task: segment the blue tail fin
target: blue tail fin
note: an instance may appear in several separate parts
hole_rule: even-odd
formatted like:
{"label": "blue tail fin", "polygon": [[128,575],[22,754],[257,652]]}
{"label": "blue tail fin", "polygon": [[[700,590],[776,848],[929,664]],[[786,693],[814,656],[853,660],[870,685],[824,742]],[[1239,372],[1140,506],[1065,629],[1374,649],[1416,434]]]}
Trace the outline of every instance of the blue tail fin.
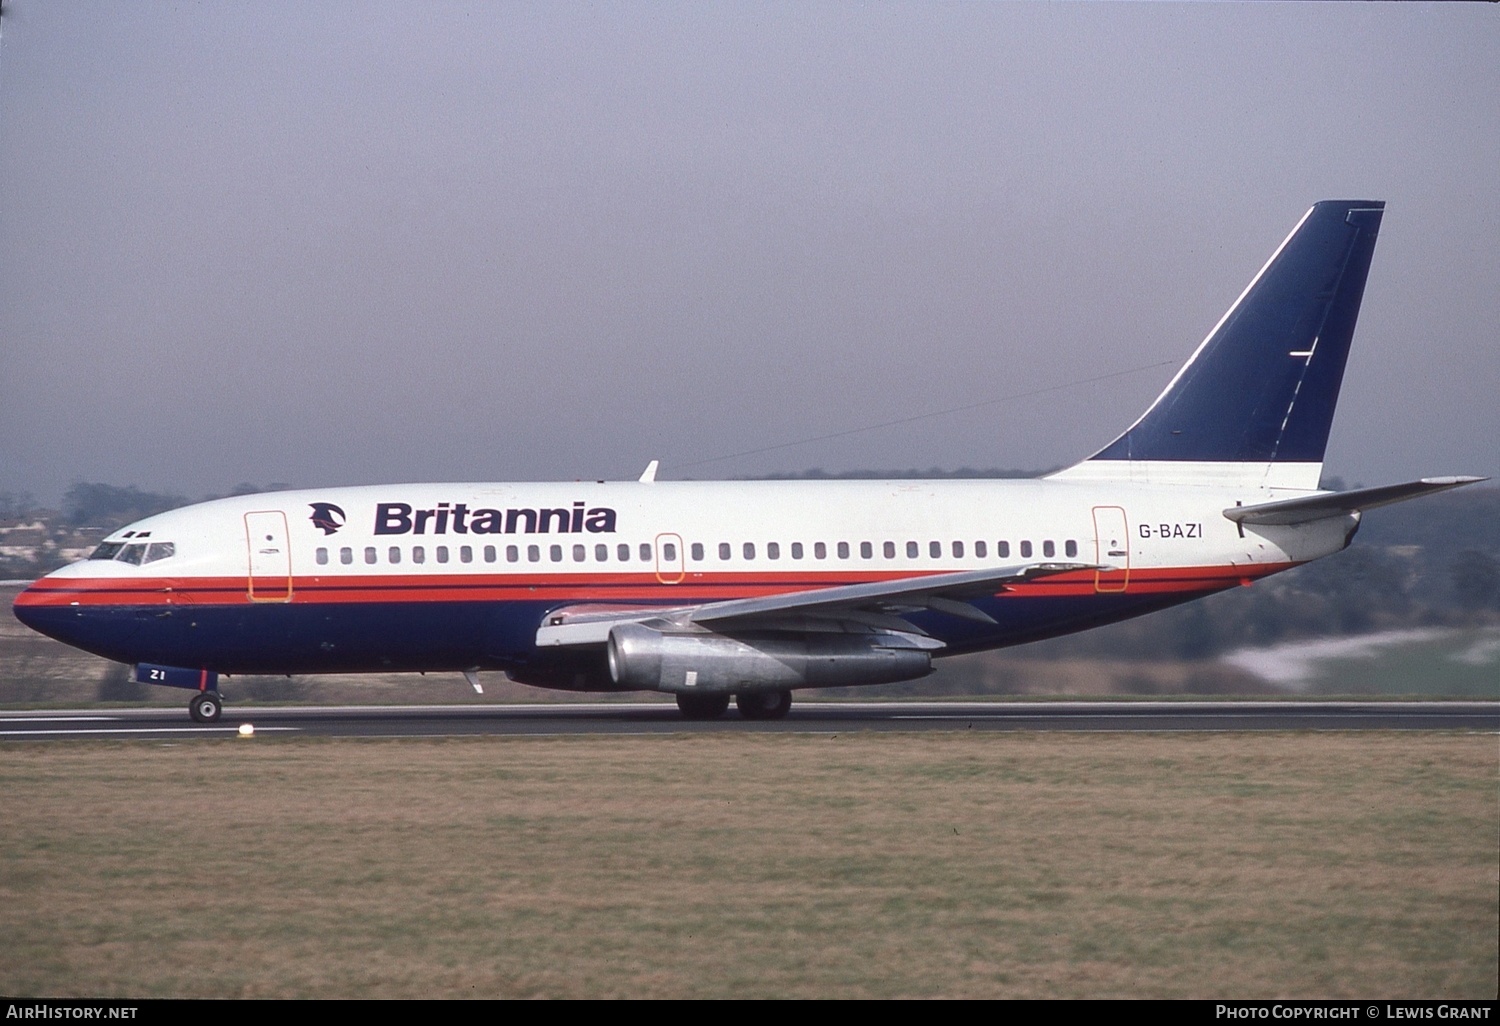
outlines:
{"label": "blue tail fin", "polygon": [[1073,471],[1089,467],[1092,476],[1140,477],[1121,466],[1111,469],[1105,464],[1148,462],[1253,464],[1269,471],[1272,464],[1321,465],[1384,207],[1379,201],[1322,201],[1313,206],[1147,412],[1122,435]]}

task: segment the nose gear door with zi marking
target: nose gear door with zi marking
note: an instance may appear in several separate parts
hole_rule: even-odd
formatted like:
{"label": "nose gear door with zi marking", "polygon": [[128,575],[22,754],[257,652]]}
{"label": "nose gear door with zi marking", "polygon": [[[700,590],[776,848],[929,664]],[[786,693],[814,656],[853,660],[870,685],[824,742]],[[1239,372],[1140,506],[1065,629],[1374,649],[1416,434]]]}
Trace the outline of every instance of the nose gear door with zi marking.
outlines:
{"label": "nose gear door with zi marking", "polygon": [[1101,593],[1120,593],[1127,590],[1129,578],[1129,541],[1127,519],[1123,508],[1115,506],[1098,506],[1093,508],[1093,517],[1095,529],[1095,563],[1112,569],[1095,571],[1095,591]]}
{"label": "nose gear door with zi marking", "polygon": [[285,514],[281,511],[259,511],[245,514],[248,562],[247,597],[253,602],[290,602],[293,591],[288,527]]}

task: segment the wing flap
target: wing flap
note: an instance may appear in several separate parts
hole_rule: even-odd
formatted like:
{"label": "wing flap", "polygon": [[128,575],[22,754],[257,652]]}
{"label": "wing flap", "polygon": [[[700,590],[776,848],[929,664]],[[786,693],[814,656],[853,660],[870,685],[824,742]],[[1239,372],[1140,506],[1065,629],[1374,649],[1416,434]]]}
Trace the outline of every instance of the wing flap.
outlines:
{"label": "wing flap", "polygon": [[[842,609],[888,611],[893,607],[928,607],[927,598],[937,599],[939,604],[930,607],[951,612],[951,604],[983,595],[991,595],[1012,585],[1047,576],[1077,570],[1095,569],[1092,565],[1060,563],[1007,566],[952,573],[928,575],[717,602],[695,608],[688,617],[692,622],[706,625],[758,619],[765,616],[797,612],[805,614],[832,614]],[[969,607],[971,613],[983,615],[979,610]]]}
{"label": "wing flap", "polygon": [[550,613],[536,634],[537,647],[552,647],[605,644],[615,624],[659,622],[663,628],[682,630],[696,627],[719,631],[741,627],[817,629],[811,621],[838,621],[867,628],[923,636],[921,629],[901,618],[902,614],[925,608],[980,622],[994,623],[993,619],[966,600],[993,594],[1017,584],[1066,572],[1099,569],[1090,563],[1043,563],[928,575],[722,601],[695,606],[634,608],[587,606],[564,608]]}

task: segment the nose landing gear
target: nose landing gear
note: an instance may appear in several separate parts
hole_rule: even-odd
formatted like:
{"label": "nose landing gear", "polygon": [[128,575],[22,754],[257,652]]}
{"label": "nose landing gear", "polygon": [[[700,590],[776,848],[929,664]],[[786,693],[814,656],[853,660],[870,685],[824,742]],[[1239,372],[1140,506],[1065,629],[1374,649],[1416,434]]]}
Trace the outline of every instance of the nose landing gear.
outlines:
{"label": "nose landing gear", "polygon": [[209,724],[218,722],[222,715],[222,700],[216,691],[205,691],[194,695],[189,703],[188,709],[193,720],[199,723]]}
{"label": "nose landing gear", "polygon": [[204,668],[197,669],[142,663],[134,667],[133,679],[137,682],[187,689],[194,692],[188,704],[189,713],[193,720],[199,723],[214,723],[220,720],[222,713],[222,701],[217,689],[218,673]]}

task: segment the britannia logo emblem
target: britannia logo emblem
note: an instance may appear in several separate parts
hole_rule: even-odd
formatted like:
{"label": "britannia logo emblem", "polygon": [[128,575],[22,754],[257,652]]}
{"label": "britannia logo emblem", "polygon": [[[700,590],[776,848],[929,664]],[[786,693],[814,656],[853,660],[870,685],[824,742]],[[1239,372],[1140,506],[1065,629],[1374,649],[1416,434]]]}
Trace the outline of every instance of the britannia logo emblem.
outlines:
{"label": "britannia logo emblem", "polygon": [[325,535],[332,535],[343,526],[346,521],[346,516],[343,510],[335,504],[323,502],[311,503],[312,513],[310,519],[314,526],[322,530]]}

